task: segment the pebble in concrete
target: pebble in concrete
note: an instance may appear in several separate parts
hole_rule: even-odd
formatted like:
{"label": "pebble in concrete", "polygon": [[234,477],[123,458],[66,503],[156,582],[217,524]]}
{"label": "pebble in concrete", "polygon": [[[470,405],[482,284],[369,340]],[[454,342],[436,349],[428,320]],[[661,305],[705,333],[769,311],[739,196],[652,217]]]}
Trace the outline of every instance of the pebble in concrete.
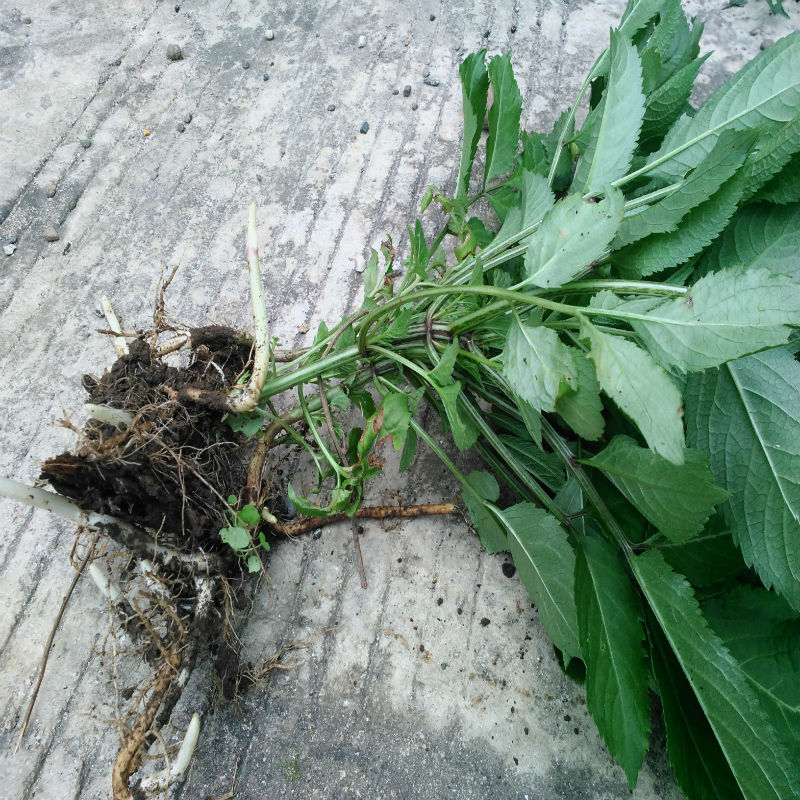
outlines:
{"label": "pebble in concrete", "polygon": [[369,123],[366,121],[364,121],[361,126],[360,131],[361,134],[366,134],[369,130]]}
{"label": "pebble in concrete", "polygon": [[54,242],[59,240],[59,234],[55,227],[49,226],[44,229],[43,235],[46,241],[50,242]]}
{"label": "pebble in concrete", "polygon": [[274,39],[274,31],[271,29],[266,29],[264,35],[266,40],[271,41]]}
{"label": "pebble in concrete", "polygon": [[91,140],[87,138],[85,138],[80,141],[81,146],[85,149],[89,149],[91,146]]}
{"label": "pebble in concrete", "polygon": [[366,38],[363,34],[358,37],[358,41],[357,45],[359,49],[365,47],[366,43]]}
{"label": "pebble in concrete", "polygon": [[439,85],[439,81],[437,78],[428,76],[430,77],[425,77],[423,82],[427,85],[432,86],[437,86]]}
{"label": "pebble in concrete", "polygon": [[264,73],[263,76],[263,81],[265,81],[265,82],[269,80],[269,76],[268,73]]}
{"label": "pebble in concrete", "polygon": [[336,111],[335,110],[336,106],[334,105],[336,104],[329,104],[327,107],[327,111],[330,112]]}
{"label": "pebble in concrete", "polygon": [[426,68],[427,69],[424,69],[422,74],[424,79],[430,75],[430,70]]}
{"label": "pebble in concrete", "polygon": [[193,116],[192,112],[189,112],[184,115],[183,121],[185,124],[189,124],[193,121]]}
{"label": "pebble in concrete", "polygon": [[180,46],[176,44],[171,44],[167,46],[166,54],[167,58],[172,61],[177,61],[183,59],[183,54],[182,50]]}
{"label": "pebble in concrete", "polygon": [[405,85],[403,89],[403,96],[405,97],[409,97],[411,93],[411,89],[412,89],[411,85]]}
{"label": "pebble in concrete", "polygon": [[51,198],[55,196],[56,192],[56,186],[53,184],[49,184],[46,190],[46,194],[48,198]]}
{"label": "pebble in concrete", "polygon": [[7,256],[12,256],[15,251],[17,245],[11,244],[5,244],[3,247],[4,254]]}
{"label": "pebble in concrete", "polygon": [[241,62],[242,69],[246,70],[250,68],[250,64],[249,60],[245,59]]}
{"label": "pebble in concrete", "polygon": [[185,125],[182,121],[177,124],[177,130],[181,133],[185,131]]}

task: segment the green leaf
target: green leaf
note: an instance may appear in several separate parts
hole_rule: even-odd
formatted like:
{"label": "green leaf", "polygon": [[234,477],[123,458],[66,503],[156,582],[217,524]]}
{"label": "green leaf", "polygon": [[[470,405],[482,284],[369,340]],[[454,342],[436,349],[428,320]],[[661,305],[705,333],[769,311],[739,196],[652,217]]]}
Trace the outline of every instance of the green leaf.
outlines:
{"label": "green leaf", "polygon": [[785,800],[796,794],[790,776],[792,771],[788,759],[776,740],[775,734],[746,679],[742,670],[720,639],[708,626],[690,586],[683,576],[674,573],[657,550],[651,550],[630,559],[631,568],[658,624],[663,632],[706,715],[744,796],[760,800]]}
{"label": "green leaf", "polygon": [[408,228],[410,249],[409,256],[405,263],[409,273],[418,275],[424,279],[427,277],[427,265],[430,256],[421,222],[417,218],[413,229]]}
{"label": "green leaf", "polygon": [[537,410],[554,411],[556,400],[563,391],[576,383],[577,371],[570,349],[560,339],[556,332],[543,326],[529,326],[516,319],[509,330],[503,354],[503,374],[513,390]]}
{"label": "green leaf", "polygon": [[752,132],[725,131],[713,149],[683,181],[673,193],[633,214],[623,219],[612,246],[616,249],[655,233],[662,233],[675,230],[678,224],[691,210],[704,202],[719,189],[724,182],[734,175],[746,158],[754,140]]}
{"label": "green leaf", "polygon": [[561,286],[577,276],[594,261],[602,255],[618,229],[624,210],[624,198],[618,190],[609,189],[606,197],[600,202],[585,201],[580,194],[571,194],[556,203],[544,217],[538,230],[532,235],[525,257],[526,283],[548,288]]}
{"label": "green leaf", "polygon": [[485,119],[489,79],[485,64],[486,49],[468,55],[460,65],[459,70],[462,86],[462,102],[464,126],[461,157],[456,192],[456,197],[464,201],[467,196],[473,163]]}
{"label": "green leaf", "polygon": [[597,441],[602,435],[605,424],[602,413],[603,408],[597,376],[594,366],[580,349],[570,347],[570,351],[577,370],[577,388],[562,394],[556,401],[556,411],[575,433],[587,441]]}
{"label": "green leaf", "polygon": [[715,515],[709,522],[704,531],[686,543],[676,544],[668,541],[658,545],[658,548],[672,568],[687,577],[694,586],[705,587],[724,581],[747,570],[740,551],[735,545],[729,528],[720,515]]}
{"label": "green leaf", "polygon": [[384,396],[381,408],[382,412],[381,437],[387,436],[391,439],[395,451],[400,450],[404,447],[409,428],[410,421],[412,416],[409,410],[408,397],[404,392],[391,392]]}
{"label": "green leaf", "polygon": [[739,211],[725,231],[702,258],[702,265],[697,266],[704,271],[715,270],[740,264],[742,269],[768,268],[770,272],[793,276],[795,280],[800,279],[800,205],[776,206],[760,204],[747,206]]}
{"label": "green leaf", "polygon": [[579,640],[583,659],[586,664],[587,707],[611,753],[620,763],[633,790],[647,749],[650,720],[647,676],[642,628],[637,600],[632,585],[615,548],[599,536],[589,535],[580,538],[576,555],[575,578],[575,594]]}
{"label": "green leaf", "polygon": [[[523,170],[521,174],[521,189],[519,195],[519,203],[514,205],[509,208],[502,225],[494,241],[496,245],[512,241],[522,229],[540,221],[553,205],[554,197],[546,178],[534,172]],[[523,244],[529,240],[530,236],[520,240]]]}
{"label": "green leaf", "polygon": [[231,526],[220,529],[220,537],[223,543],[227,544],[234,550],[238,552],[246,549],[250,546],[251,542],[250,536],[245,528],[238,526]]}
{"label": "green leaf", "polygon": [[477,440],[478,432],[470,420],[461,413],[458,403],[458,398],[461,391],[461,383],[457,381],[444,387],[433,385],[442,402],[447,420],[452,435],[453,441],[460,450],[466,450],[473,446]]}
{"label": "green leaf", "polygon": [[262,563],[260,557],[254,553],[247,556],[246,563],[248,572],[253,573],[261,571]]}
{"label": "green leaf", "polygon": [[660,19],[653,33],[648,42],[648,49],[653,48],[660,54],[660,61],[662,69],[661,80],[666,80],[677,71],[695,58],[699,49],[696,44],[696,37],[689,25],[679,0],[668,0],[660,14]]}
{"label": "green leaf", "polygon": [[399,472],[404,472],[411,466],[416,456],[418,437],[416,432],[413,428],[409,428],[406,437],[400,459],[399,468]]}
{"label": "green leaf", "polygon": [[651,665],[662,706],[666,731],[668,756],[678,784],[688,800],[743,800],[741,792],[706,716],[678,661],[655,620],[651,619],[648,625],[648,637],[651,644]]}
{"label": "green leaf", "polygon": [[484,179],[484,186],[491,180],[508,172],[515,160],[519,141],[519,125],[522,103],[522,99],[514,77],[510,53],[500,56],[495,56],[490,61],[488,71],[494,97],[492,105],[488,113],[489,135],[487,140]]}
{"label": "green leaf", "polygon": [[508,547],[507,537],[503,528],[499,525],[492,512],[488,509],[485,500],[493,504],[499,497],[499,487],[494,477],[486,471],[474,471],[467,476],[466,481],[471,490],[462,486],[462,497],[471,522],[487,552],[491,554],[507,551]]}
{"label": "green leaf", "polygon": [[[779,129],[771,133],[767,139],[761,142],[759,148],[753,153],[748,161],[748,179],[745,200],[761,190],[768,194],[776,193],[773,202],[794,202],[790,199],[780,199],[782,194],[778,189],[787,181],[794,181],[796,186],[798,179],[798,158],[791,159],[800,149],[800,113]],[[764,199],[771,199],[768,195]]]}
{"label": "green leaf", "polygon": [[740,202],[745,183],[742,169],[725,183],[717,192],[687,215],[674,232],[651,235],[614,253],[612,259],[615,271],[624,277],[637,278],[672,269],[692,258],[715,239],[729,222]]}
{"label": "green leaf", "polygon": [[513,452],[514,457],[544,485],[553,492],[558,492],[563,486],[566,480],[564,468],[560,458],[553,453],[544,451],[532,443],[511,435],[499,435],[500,440]]}
{"label": "green leaf", "polygon": [[594,362],[600,386],[636,424],[642,433],[650,448],[674,464],[682,464],[684,459],[684,439],[682,417],[683,410],[680,392],[662,368],[643,350],[632,343],[620,337],[603,333],[583,319],[582,324],[582,335],[591,341],[590,356]]}
{"label": "green leaf", "polygon": [[236,515],[243,525],[249,527],[253,527],[257,525],[261,522],[261,515],[259,511],[254,505],[246,504],[242,509],[236,512]]}
{"label": "green leaf", "polygon": [[[787,753],[795,754],[800,738],[800,620],[787,604],[778,596],[759,587],[743,586],[703,604],[703,610],[711,625],[740,664]],[[795,758],[794,765],[794,786],[800,786],[800,765]]]}
{"label": "green leaf", "polygon": [[[629,321],[643,344],[653,356],[664,364],[677,366],[681,371],[700,371],[764,348],[786,343],[791,330],[788,325],[800,325],[800,286],[787,276],[773,275],[766,269],[752,269],[745,272],[730,269],[715,273],[710,273],[691,286],[687,295],[662,302]],[[621,304],[616,310],[622,312],[634,307],[634,302]]]}
{"label": "green leaf", "polygon": [[774,586],[796,610],[800,609],[800,472],[797,467],[800,455],[800,366],[788,349],[776,349],[746,357],[713,370],[690,376],[686,391],[686,416],[689,442],[709,453],[711,469],[717,483],[728,490],[731,497],[721,508],[748,565],[753,566],[767,587]]}
{"label": "green leaf", "polygon": [[656,528],[673,542],[683,543],[701,531],[709,517],[714,513],[714,507],[728,498],[728,493],[714,484],[705,454],[695,450],[685,450],[683,465],[677,466],[649,450],[640,447],[628,436],[615,436],[605,450],[582,462],[602,471],[625,496]]}
{"label": "green leaf", "polygon": [[710,54],[686,64],[655,90],[647,96],[645,109],[640,136],[640,146],[648,151],[653,149],[664,136],[668,130],[685,110],[700,68]]}
{"label": "green leaf", "polygon": [[800,69],[800,33],[793,33],[763,51],[710,96],[694,116],[683,116],[668,133],[661,147],[648,162],[664,161],[649,174],[670,181],[680,177],[699,163],[725,129],[757,129],[764,138],[800,113],[800,84],[797,79]]}
{"label": "green leaf", "polygon": [[506,510],[494,512],[506,528],[508,539],[508,546],[523,584],[537,606],[541,623],[554,645],[564,653],[566,659],[582,656],[578,639],[574,594],[575,555],[568,541],[566,533],[554,517],[530,503],[520,503]]}
{"label": "green leaf", "polygon": [[661,13],[665,4],[665,0],[629,0],[620,22],[619,31],[629,37],[633,37],[633,35],[646,26],[657,14]]}
{"label": "green leaf", "polygon": [[598,116],[589,144],[578,162],[573,183],[574,189],[581,189],[585,192],[599,192],[608,184],[627,173],[635,150],[644,112],[644,98],[642,94],[642,70],[638,52],[623,34],[611,30],[611,66],[606,88],[596,112]]}
{"label": "green leaf", "polygon": [[800,203],[800,152],[788,161],[784,169],[772,178],[758,193],[758,199],[778,204]]}

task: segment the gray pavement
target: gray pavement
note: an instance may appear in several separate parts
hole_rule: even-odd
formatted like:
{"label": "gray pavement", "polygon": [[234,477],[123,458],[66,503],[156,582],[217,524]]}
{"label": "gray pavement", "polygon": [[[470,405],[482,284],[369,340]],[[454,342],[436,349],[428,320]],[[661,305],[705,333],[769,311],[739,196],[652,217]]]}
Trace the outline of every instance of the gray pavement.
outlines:
{"label": "gray pavement", "polygon": [[[357,305],[367,249],[391,232],[402,257],[419,199],[430,182],[452,189],[460,142],[459,61],[473,49],[512,50],[528,127],[547,127],[567,104],[623,10],[623,2],[436,0],[367,3],[213,0],[83,3],[6,1],[0,7],[0,243],[15,251],[0,258],[0,474],[32,482],[43,459],[72,444],[72,434],[54,423],[65,413],[82,422],[80,375],[108,365],[113,355],[94,310],[99,295],[108,294],[127,329],[149,325],[160,270],[182,264],[168,296],[169,311],[179,321],[249,326],[243,254],[247,206],[257,201],[260,248],[273,330],[288,346],[306,343],[321,319],[334,320]],[[290,642],[305,645],[285,655],[266,687],[254,689],[235,707],[216,698],[208,663],[200,664],[173,718],[179,734],[194,711],[203,712],[203,728],[192,772],[177,797],[223,797],[237,777],[238,798],[621,798],[677,798],[658,726],[638,785],[632,795],[587,715],[583,690],[563,676],[518,578],[503,575],[503,558],[486,556],[462,518],[365,525],[362,546],[370,588],[360,589],[347,524],[274,548],[268,569],[271,588],[260,587],[241,635],[250,659],[265,659]],[[116,683],[110,679],[113,665],[97,655],[109,630],[105,607],[89,581],[79,582],[63,622],[26,738],[17,754],[11,754],[44,643],[69,581],[73,528],[43,514],[0,501],[6,533],[0,539],[0,798],[107,798],[117,737],[112,721],[116,691],[142,677],[122,658]],[[768,16],[766,3],[752,0],[742,9],[707,0],[688,5],[707,19],[704,49],[716,50],[701,79],[704,92],[755,54],[761,44],[799,27],[798,4],[785,0],[792,20]],[[368,500],[426,501],[456,498],[456,488],[430,454],[422,453],[408,475],[372,486]],[[304,480],[295,463],[284,463],[281,476]],[[183,47],[183,60],[166,59],[171,42]],[[58,242],[44,240],[46,226],[58,228]],[[426,68],[439,86],[422,83]]]}

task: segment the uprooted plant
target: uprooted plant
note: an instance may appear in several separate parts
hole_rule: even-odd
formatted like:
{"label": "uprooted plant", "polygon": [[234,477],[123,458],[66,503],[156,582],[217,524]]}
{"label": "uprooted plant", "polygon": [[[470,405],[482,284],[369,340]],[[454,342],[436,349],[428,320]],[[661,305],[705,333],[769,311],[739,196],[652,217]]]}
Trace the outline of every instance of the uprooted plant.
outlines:
{"label": "uprooted plant", "polygon": [[[464,138],[454,194],[432,186],[422,200],[422,213],[434,202],[447,215],[445,227],[428,239],[419,220],[409,229],[409,252],[400,271],[391,238],[368,260],[363,307],[331,328],[322,324],[311,347],[284,353],[268,336],[252,209],[247,242],[255,325],[254,338],[223,329],[155,330],[139,338],[102,378],[85,378],[92,417],[80,433],[78,448],[46,462],[41,475],[65,498],[5,481],[1,491],[60,509],[121,545],[133,558],[124,571],[96,578],[153,668],[154,679],[136,696],[114,772],[115,797],[129,797],[129,781],[174,704],[213,618],[216,641],[225,642],[226,614],[245,571],[258,572],[274,535],[305,530],[307,522],[282,523],[284,505],[263,475],[269,452],[285,446],[306,451],[320,482],[315,500],[284,487],[291,505],[307,517],[381,516],[401,509],[361,509],[364,483],[381,470],[374,448],[388,439],[408,469],[420,442],[432,449],[462,485],[464,506],[487,551],[510,553],[567,674],[585,681],[588,707],[604,740],[634,786],[648,746],[651,690],[660,697],[675,778],[688,798],[797,798],[800,765],[790,757],[800,736],[800,461],[800,373],[793,330],[800,321],[800,33],[782,39],[737,73],[696,111],[688,102],[699,67],[700,23],[687,20],[678,0],[633,0],[573,103],[548,134],[520,132],[521,99],[508,56],[469,55],[462,64]],[[477,449],[488,470],[465,474],[415,418],[421,401],[436,408],[457,449]],[[470,193],[490,85],[493,92],[480,186]],[[145,786],[163,786],[180,773],[174,765]],[[189,351],[188,367],[168,366],[170,352]],[[500,483],[517,502],[500,507]],[[589,113],[579,128],[576,114],[587,97]],[[447,505],[405,513],[450,511]]]}

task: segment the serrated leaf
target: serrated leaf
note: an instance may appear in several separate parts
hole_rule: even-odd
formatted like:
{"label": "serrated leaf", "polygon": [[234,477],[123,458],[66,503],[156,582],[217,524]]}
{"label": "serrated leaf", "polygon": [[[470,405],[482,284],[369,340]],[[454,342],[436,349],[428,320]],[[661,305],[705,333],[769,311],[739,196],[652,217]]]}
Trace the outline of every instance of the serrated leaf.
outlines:
{"label": "serrated leaf", "polygon": [[660,60],[662,69],[661,80],[666,80],[679,69],[696,57],[697,53],[695,38],[684,13],[680,0],[668,0],[660,14],[660,18],[648,42],[648,48],[654,48],[660,55]]}
{"label": "serrated leaf", "polygon": [[654,619],[648,625],[648,636],[651,646],[651,665],[662,706],[666,731],[668,757],[678,785],[689,800],[743,800],[741,792],[705,714],[674,653]]}
{"label": "serrated leaf", "polygon": [[731,497],[721,508],[747,563],[753,566],[767,587],[774,586],[796,610],[800,610],[800,472],[797,467],[800,455],[800,366],[788,349],[782,348],[755,354],[706,372],[690,376],[686,390],[686,415],[689,441],[691,445],[709,452],[711,469],[717,484],[727,489]]}
{"label": "serrated leaf", "polygon": [[483,49],[466,57],[459,67],[462,89],[462,103],[464,122],[461,157],[455,196],[463,201],[467,196],[472,168],[485,117],[489,82],[489,77],[485,64],[486,49]]}
{"label": "serrated leaf", "polygon": [[[796,117],[770,134],[750,157],[747,170],[748,178],[745,199],[749,199],[762,188],[770,193],[779,188],[784,180],[797,181],[798,158],[792,159],[792,155],[800,151],[800,113]],[[774,200],[774,202],[793,202],[790,200]],[[770,190],[764,185],[770,182]]]}
{"label": "serrated leaf", "polygon": [[624,210],[624,198],[618,190],[609,189],[606,197],[600,202],[585,201],[580,194],[571,194],[556,203],[544,217],[537,231],[532,235],[525,257],[526,282],[542,287],[556,287],[568,282],[583,272],[585,268],[602,255],[618,229]]}
{"label": "serrated leaf", "polygon": [[382,412],[381,418],[381,437],[388,436],[391,440],[395,451],[400,450],[404,447],[409,428],[410,421],[412,416],[409,410],[408,397],[404,392],[391,392],[384,396],[381,408]]}
{"label": "serrated leaf", "polygon": [[790,777],[792,771],[788,759],[776,740],[775,734],[746,679],[742,670],[720,639],[708,626],[692,590],[685,578],[673,572],[658,551],[651,550],[630,559],[630,565],[653,614],[663,632],[706,715],[744,796],[761,800],[785,800],[795,794]]}
{"label": "serrated leaf", "polygon": [[643,350],[632,343],[620,337],[603,333],[584,320],[582,324],[582,335],[591,341],[590,356],[594,362],[600,388],[635,422],[651,449],[674,464],[682,464],[684,459],[684,439],[682,417],[682,404],[680,392],[662,368]]}
{"label": "serrated leaf", "polygon": [[659,234],[653,234],[614,253],[612,259],[615,272],[627,278],[639,278],[674,268],[690,259],[711,243],[727,225],[740,202],[745,181],[742,169],[724,184],[713,196],[698,206],[686,217],[674,232]]}
{"label": "serrated leaf", "polygon": [[800,205],[778,206],[759,204],[747,206],[739,211],[725,231],[703,257],[697,268],[706,271],[715,270],[740,264],[742,269],[768,268],[770,272],[792,276],[795,280],[800,278]]}
{"label": "serrated leaf", "polygon": [[489,131],[486,147],[484,186],[491,180],[508,172],[515,160],[519,141],[519,122],[521,113],[522,99],[513,72],[509,53],[501,56],[496,56],[491,59],[488,70],[494,98],[488,113]]}
{"label": "serrated leaf", "polygon": [[[497,246],[505,242],[510,243],[522,229],[540,221],[554,204],[554,197],[546,178],[532,171],[523,170],[520,177],[519,202],[508,209],[501,227],[494,241]],[[530,237],[526,237],[521,243],[528,241]]]}
{"label": "serrated leaf", "polygon": [[558,492],[563,486],[566,480],[564,467],[559,457],[553,453],[544,451],[532,443],[511,435],[499,435],[500,440],[512,451],[515,458],[527,469],[545,486],[553,492]]}
{"label": "serrated leaf", "polygon": [[642,73],[641,64],[637,50],[624,35],[612,30],[611,35],[611,66],[606,88],[597,110],[598,117],[590,142],[578,162],[573,183],[574,188],[593,193],[601,191],[603,187],[627,173],[635,150],[644,112],[644,97],[642,93]]}
{"label": "serrated leaf", "polygon": [[490,473],[483,471],[474,471],[467,476],[466,481],[472,491],[465,487],[462,488],[462,497],[472,524],[487,552],[491,554],[506,551],[508,544],[505,531],[487,507],[485,501],[493,503],[499,498],[499,487],[496,480]]}
{"label": "serrated leaf", "polygon": [[458,398],[461,391],[461,383],[457,381],[444,387],[433,385],[442,403],[453,441],[460,450],[466,450],[474,445],[478,437],[478,432],[472,422],[461,413],[458,403]]}
{"label": "serrated leaf", "polygon": [[648,95],[639,139],[640,147],[651,151],[685,110],[700,68],[710,54],[690,62],[677,71],[666,81]]}
{"label": "serrated leaf", "polygon": [[564,653],[566,659],[582,656],[578,639],[574,594],[575,555],[568,541],[566,532],[553,516],[530,503],[521,503],[501,511],[494,511],[506,530],[509,548],[523,584],[536,604],[541,623],[554,645]]}
{"label": "serrated leaf", "polygon": [[[780,597],[759,587],[741,586],[703,604],[703,610],[711,625],[740,664],[787,753],[795,753],[800,739],[800,619]],[[794,762],[794,784],[800,787],[800,764]]]}
{"label": "serrated leaf", "polygon": [[587,441],[597,441],[602,435],[605,423],[602,413],[603,407],[595,367],[581,350],[570,347],[570,351],[577,370],[577,388],[561,395],[556,401],[556,411],[576,434]]}
{"label": "serrated leaf", "polygon": [[796,78],[800,73],[800,33],[793,33],[763,51],[710,96],[694,116],[683,116],[668,133],[659,151],[651,157],[650,162],[664,161],[649,174],[670,181],[680,177],[697,164],[710,151],[720,134],[727,129],[758,129],[762,137],[777,129],[800,113],[800,84]]}
{"label": "serrated leaf", "polygon": [[619,762],[625,772],[629,785],[633,789],[647,749],[650,724],[647,673],[645,666],[645,652],[637,598],[615,547],[599,536],[587,535],[579,539],[575,569],[575,596],[580,647],[586,670],[587,707],[611,753]]}
{"label": "serrated leaf", "polygon": [[796,203],[800,202],[800,152],[788,161],[783,170],[776,175],[759,191],[757,199],[767,201],[771,203],[782,204]]}
{"label": "serrated leaf", "polygon": [[[730,269],[715,273],[710,273],[691,286],[687,295],[660,303],[631,319],[630,323],[649,352],[662,363],[675,366],[684,371],[700,371],[761,349],[786,343],[791,330],[790,325],[800,325],[800,286],[789,277],[771,274],[767,269],[751,269],[744,272]],[[616,309],[623,313],[632,306],[625,302]]]}
{"label": "serrated leaf", "polygon": [[685,543],[677,544],[670,542],[659,543],[658,548],[672,568],[686,577],[694,586],[705,587],[728,579],[747,570],[740,551],[735,545],[729,528],[720,515],[715,515],[709,522],[704,531]]}
{"label": "serrated leaf", "polygon": [[582,462],[602,471],[633,505],[661,532],[673,542],[682,543],[701,531],[717,505],[728,499],[728,493],[714,484],[706,455],[696,450],[685,450],[683,465],[677,466],[649,450],[639,447],[634,440],[626,436],[615,436],[605,450]]}
{"label": "serrated leaf", "polygon": [[530,326],[515,320],[509,331],[503,353],[503,374],[513,390],[537,410],[554,411],[557,398],[565,389],[576,383],[577,371],[570,349],[560,339],[556,332],[543,326]]}
{"label": "serrated leaf", "polygon": [[652,234],[669,232],[676,229],[677,225],[690,211],[704,202],[720,188],[743,164],[754,141],[754,136],[751,132],[725,131],[713,149],[683,181],[673,193],[646,207],[640,212],[624,218],[612,244],[614,250]]}
{"label": "serrated leaf", "polygon": [[619,31],[630,38],[661,12],[665,4],[665,0],[629,0],[620,22]]}

